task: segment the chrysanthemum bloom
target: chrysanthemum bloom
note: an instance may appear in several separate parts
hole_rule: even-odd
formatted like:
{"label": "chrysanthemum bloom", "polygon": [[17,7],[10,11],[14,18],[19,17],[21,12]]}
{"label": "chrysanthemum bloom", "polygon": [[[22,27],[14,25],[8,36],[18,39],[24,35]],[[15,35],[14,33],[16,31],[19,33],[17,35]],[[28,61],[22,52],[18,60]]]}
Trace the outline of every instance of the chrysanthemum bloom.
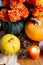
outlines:
{"label": "chrysanthemum bloom", "polygon": [[35,0],[34,5],[43,7],[43,0]]}
{"label": "chrysanthemum bloom", "polygon": [[28,4],[33,5],[35,0],[25,0]]}
{"label": "chrysanthemum bloom", "polygon": [[0,20],[6,22],[8,21],[8,12],[6,8],[5,8],[1,10],[0,11]]}
{"label": "chrysanthemum bloom", "polygon": [[[15,17],[16,17],[17,14],[17,18],[15,18],[16,20],[13,19],[15,22],[17,19],[19,20],[23,18],[27,18],[29,16],[30,12],[30,11],[24,4],[20,3],[12,5],[10,5],[11,11],[10,9],[9,14],[10,16],[8,17],[13,17],[9,19],[11,19]],[[15,11],[15,12],[14,13],[14,11]],[[16,15],[15,16],[15,14],[16,14]]]}
{"label": "chrysanthemum bloom", "polygon": [[39,18],[43,16],[43,7],[34,7],[33,11],[32,12],[33,17]]}
{"label": "chrysanthemum bloom", "polygon": [[2,0],[3,7],[4,6],[9,6],[9,4],[10,0]]}

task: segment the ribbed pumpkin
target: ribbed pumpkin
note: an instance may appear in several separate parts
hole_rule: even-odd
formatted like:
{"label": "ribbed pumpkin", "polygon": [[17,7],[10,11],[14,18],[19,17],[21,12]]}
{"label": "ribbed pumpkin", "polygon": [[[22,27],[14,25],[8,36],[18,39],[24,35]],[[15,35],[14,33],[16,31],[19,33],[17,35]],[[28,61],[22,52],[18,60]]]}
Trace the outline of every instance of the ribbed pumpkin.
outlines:
{"label": "ribbed pumpkin", "polygon": [[2,26],[3,30],[9,33],[15,34],[19,34],[22,30],[24,26],[24,21],[20,20],[22,21],[14,22],[15,23],[11,22],[2,22]]}
{"label": "ribbed pumpkin", "polygon": [[32,20],[27,21],[25,25],[25,32],[27,36],[31,39],[35,41],[42,41],[43,39],[43,17],[41,17],[40,20],[35,19],[37,18],[32,18]]}

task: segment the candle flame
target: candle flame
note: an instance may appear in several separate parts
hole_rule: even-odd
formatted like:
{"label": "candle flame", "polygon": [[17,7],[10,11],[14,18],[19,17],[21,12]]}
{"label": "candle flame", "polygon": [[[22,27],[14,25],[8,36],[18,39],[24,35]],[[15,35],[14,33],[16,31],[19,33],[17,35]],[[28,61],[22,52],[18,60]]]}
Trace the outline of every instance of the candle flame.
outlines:
{"label": "candle flame", "polygon": [[35,53],[36,53],[37,49],[36,48],[32,48],[32,52]]}

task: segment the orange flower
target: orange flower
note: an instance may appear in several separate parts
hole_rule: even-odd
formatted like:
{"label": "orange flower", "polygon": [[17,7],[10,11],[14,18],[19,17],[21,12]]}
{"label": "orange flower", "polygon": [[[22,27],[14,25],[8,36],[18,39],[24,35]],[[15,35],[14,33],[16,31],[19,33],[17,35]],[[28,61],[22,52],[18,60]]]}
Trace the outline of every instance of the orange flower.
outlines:
{"label": "orange flower", "polygon": [[33,17],[35,17],[39,19],[41,17],[43,17],[43,8],[38,6],[39,7],[34,7],[33,11],[32,12]]}
{"label": "orange flower", "polygon": [[31,5],[34,4],[34,5],[43,7],[43,0],[27,0],[25,1]]}
{"label": "orange flower", "polygon": [[27,3],[31,5],[35,3],[33,2],[36,0],[26,0]]}
{"label": "orange flower", "polygon": [[10,3],[13,4],[16,2],[16,3],[20,3],[18,2],[22,3],[26,1],[24,0],[10,0]]}
{"label": "orange flower", "polygon": [[3,9],[1,10],[0,11],[0,20],[4,21],[5,22],[9,21],[8,20],[8,14],[7,9]]}
{"label": "orange flower", "polygon": [[29,13],[30,15],[30,10],[23,4],[22,3],[18,3],[18,4],[11,5],[10,7],[13,11],[14,9],[14,8],[20,11],[19,12],[21,18],[24,18],[28,17]]}
{"label": "orange flower", "polygon": [[34,5],[43,7],[43,0],[35,0]]}
{"label": "orange flower", "polygon": [[11,21],[11,22],[15,22],[19,20],[21,20],[19,12],[19,10],[15,9],[13,10],[8,10],[8,14]]}

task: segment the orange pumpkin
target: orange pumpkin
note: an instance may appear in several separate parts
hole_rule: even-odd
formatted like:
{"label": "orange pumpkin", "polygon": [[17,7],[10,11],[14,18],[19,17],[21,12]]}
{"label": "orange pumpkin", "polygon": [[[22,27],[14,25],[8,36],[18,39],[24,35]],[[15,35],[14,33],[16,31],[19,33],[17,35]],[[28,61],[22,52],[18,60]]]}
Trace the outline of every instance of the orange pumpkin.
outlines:
{"label": "orange pumpkin", "polygon": [[41,17],[40,20],[34,19],[33,17],[33,20],[28,21],[27,23],[26,21],[25,28],[25,32],[27,36],[31,39],[35,41],[42,41],[43,39],[43,17]]}

